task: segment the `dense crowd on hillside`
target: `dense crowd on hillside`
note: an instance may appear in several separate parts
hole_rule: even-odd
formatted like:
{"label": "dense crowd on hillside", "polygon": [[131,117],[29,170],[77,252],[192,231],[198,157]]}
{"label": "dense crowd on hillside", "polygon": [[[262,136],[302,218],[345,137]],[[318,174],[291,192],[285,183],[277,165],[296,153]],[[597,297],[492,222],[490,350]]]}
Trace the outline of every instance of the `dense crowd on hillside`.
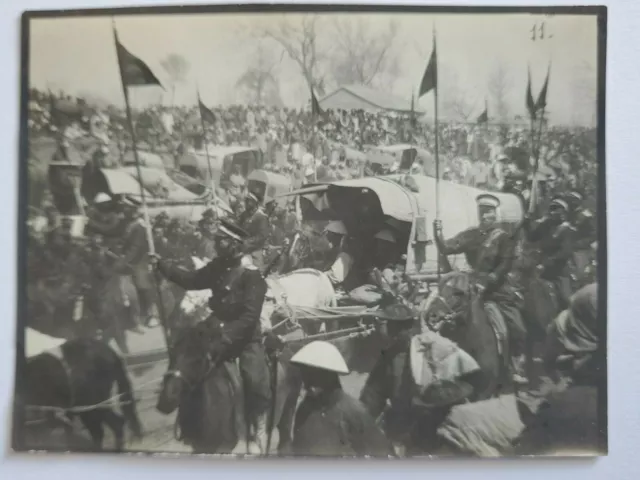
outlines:
{"label": "dense crowd on hillside", "polygon": [[[307,177],[323,180],[338,180],[357,176],[389,173],[389,167],[378,169],[360,163],[358,153],[379,145],[412,144],[434,155],[435,131],[433,125],[405,114],[356,111],[327,111],[314,118],[308,109],[235,106],[212,108],[216,122],[205,124],[207,142],[214,145],[245,145],[259,148],[264,154],[269,169],[292,175],[299,179]],[[525,180],[532,175],[533,166],[530,128],[522,125],[448,123],[439,125],[439,151],[441,176],[450,180],[492,190],[504,189],[510,178]],[[540,166],[537,171],[553,189],[570,187],[580,190],[593,206],[597,159],[596,129],[555,127],[548,126],[534,143],[539,146]],[[33,90],[31,94],[29,128],[33,135],[50,135],[54,125],[66,124],[69,137],[80,137],[86,132],[91,132],[109,144],[115,143],[124,148],[130,141],[123,111],[113,106],[99,109],[89,106],[86,101],[61,94],[54,97],[50,93]],[[174,107],[156,106],[136,113],[136,131],[140,148],[177,155],[187,146],[202,148],[202,126],[197,107]],[[420,165],[420,158],[414,166],[414,173],[422,172],[433,175],[433,165]]]}

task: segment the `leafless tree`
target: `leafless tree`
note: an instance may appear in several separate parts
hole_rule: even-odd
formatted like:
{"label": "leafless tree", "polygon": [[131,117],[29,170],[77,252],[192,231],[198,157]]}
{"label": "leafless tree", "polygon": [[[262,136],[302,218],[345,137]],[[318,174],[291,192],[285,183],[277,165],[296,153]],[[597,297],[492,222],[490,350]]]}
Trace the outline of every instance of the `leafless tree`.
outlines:
{"label": "leafless tree", "polygon": [[496,63],[496,64],[489,78],[488,85],[488,89],[492,102],[495,107],[495,115],[501,122],[505,122],[509,117],[510,113],[509,102],[509,97],[512,87],[512,82],[509,73],[508,65],[500,61]]}
{"label": "leafless tree", "polygon": [[397,22],[390,20],[385,29],[373,29],[369,21],[362,19],[336,19],[333,23],[332,27],[333,34],[332,39],[335,44],[332,53],[331,69],[334,80],[340,85],[347,84],[379,85],[387,80],[392,83],[399,71],[397,57],[394,53],[394,48],[398,41],[399,28]]}
{"label": "leafless tree", "polygon": [[326,74],[324,64],[327,59],[327,48],[321,44],[319,32],[321,24],[321,18],[314,14],[305,15],[288,18],[284,17],[276,21],[271,20],[258,30],[258,35],[263,38],[272,40],[280,46],[288,57],[297,64],[308,84],[320,95],[324,95],[326,88]]}
{"label": "leafless tree", "polygon": [[172,97],[171,102],[173,105],[176,85],[184,82],[190,69],[189,62],[181,55],[175,53],[171,53],[161,61],[161,65],[170,77],[172,85]]}
{"label": "leafless tree", "polygon": [[264,46],[265,45],[259,44],[251,60],[248,68],[236,82],[236,86],[245,91],[245,95],[250,103],[261,105],[265,104],[274,105],[282,105],[279,90],[279,86],[276,74],[278,63]]}
{"label": "leafless tree", "polygon": [[477,102],[472,93],[460,86],[457,73],[451,66],[440,62],[438,69],[439,76],[438,81],[438,94],[440,98],[440,106],[443,117],[452,120],[466,122],[477,110]]}

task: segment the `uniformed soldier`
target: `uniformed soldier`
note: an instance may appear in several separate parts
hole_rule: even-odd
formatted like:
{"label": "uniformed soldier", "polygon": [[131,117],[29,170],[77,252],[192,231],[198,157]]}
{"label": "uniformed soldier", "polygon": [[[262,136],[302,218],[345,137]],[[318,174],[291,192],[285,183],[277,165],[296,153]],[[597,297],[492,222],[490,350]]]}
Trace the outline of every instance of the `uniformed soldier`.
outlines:
{"label": "uniformed soldier", "polygon": [[484,299],[495,302],[507,323],[515,372],[514,380],[521,382],[526,381],[519,368],[520,362],[519,358],[523,355],[526,330],[521,314],[522,302],[521,295],[508,280],[508,274],[512,270],[515,241],[497,222],[497,210],[501,202],[492,194],[482,194],[477,197],[479,225],[468,229],[448,240],[444,240],[442,234],[442,223],[439,219],[434,222],[434,239],[440,254],[447,255],[464,254],[469,265],[472,269],[477,291]]}
{"label": "uniformed soldier", "polygon": [[560,197],[554,197],[549,205],[548,214],[535,221],[526,220],[524,227],[525,234],[527,240],[535,243],[539,252],[539,257],[536,268],[536,273],[543,279],[553,283],[559,303],[559,308],[563,309],[568,306],[571,290],[568,272],[568,263],[572,254],[572,239],[574,232],[567,218],[569,207],[568,203]]}
{"label": "uniformed soldier", "polygon": [[430,451],[437,443],[437,427],[446,417],[453,406],[468,399],[482,380],[477,364],[466,357],[459,357],[461,361],[466,358],[467,362],[458,361],[457,365],[461,367],[456,378],[449,384],[447,389],[440,389],[438,397],[416,395],[418,389],[412,377],[410,362],[410,341],[421,332],[411,310],[400,304],[386,309],[377,319],[380,323],[379,328],[386,344],[376,362],[360,394],[360,400],[374,418],[381,418],[386,433],[393,443],[397,454],[422,454]]}
{"label": "uniformed soldier", "polygon": [[216,254],[215,247],[216,219],[216,213],[210,208],[203,212],[202,218],[198,221],[198,228],[195,249],[195,255],[200,258],[210,260],[214,258]]}
{"label": "uniformed soldier", "polygon": [[171,268],[156,256],[154,260],[159,270],[166,278],[187,290],[211,289],[212,297],[208,300],[212,314],[206,321],[222,331],[219,340],[210,348],[221,361],[238,358],[244,386],[247,416],[255,426],[257,442],[265,453],[267,437],[267,414],[271,397],[267,359],[261,340],[260,316],[267,286],[259,271],[253,265],[246,265],[241,262],[243,255],[243,241],[248,237],[248,233],[235,224],[225,219],[220,219],[216,234],[216,250],[218,256],[201,269],[189,272]]}
{"label": "uniformed soldier", "polygon": [[153,282],[148,259],[148,246],[147,231],[139,212],[140,202],[133,198],[130,197],[123,199],[123,203],[126,226],[123,237],[121,257],[116,266],[117,271],[131,275],[138,294],[142,319],[136,319],[138,323],[135,330],[139,331],[142,323],[150,327],[155,327],[159,325],[157,308]]}
{"label": "uniformed soldier", "polygon": [[124,232],[125,224],[122,212],[116,212],[114,200],[107,193],[101,192],[95,196],[92,207],[87,210],[88,221],[85,230],[87,234],[99,234],[108,237],[114,237],[121,236]]}
{"label": "uniformed soldier", "polygon": [[261,206],[262,200],[259,195],[253,192],[249,192],[246,197],[245,202],[245,210],[239,218],[239,223],[242,228],[248,232],[249,236],[245,242],[245,253],[252,257],[252,263],[261,270],[264,269],[263,253],[270,231],[268,217]]}
{"label": "uniformed soldier", "polygon": [[295,415],[292,446],[294,455],[315,456],[369,456],[388,457],[394,455],[392,446],[374,420],[361,403],[344,392],[338,376],[348,374],[349,370],[344,359],[336,347],[330,343],[322,341],[315,341],[301,348],[291,359],[291,363],[299,366],[306,393]]}
{"label": "uniformed soldier", "polygon": [[571,191],[566,197],[567,202],[569,206],[569,213],[568,217],[573,231],[573,260],[576,268],[576,272],[578,279],[585,278],[594,260],[594,250],[591,245],[597,240],[596,221],[595,215],[588,209],[583,206],[583,198],[581,194],[575,191]]}

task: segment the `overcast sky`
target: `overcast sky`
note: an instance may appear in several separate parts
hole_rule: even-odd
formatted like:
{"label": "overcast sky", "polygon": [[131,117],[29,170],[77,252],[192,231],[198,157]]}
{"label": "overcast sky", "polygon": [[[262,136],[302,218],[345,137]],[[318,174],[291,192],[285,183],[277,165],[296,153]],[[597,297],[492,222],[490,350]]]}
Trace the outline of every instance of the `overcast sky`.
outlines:
{"label": "overcast sky", "polygon": [[[489,78],[498,64],[504,65],[510,73],[509,101],[514,113],[523,113],[527,65],[531,65],[534,95],[542,84],[548,62],[552,59],[552,75],[548,101],[553,121],[567,122],[580,95],[576,94],[576,73],[579,66],[586,66],[582,87],[595,93],[597,65],[597,25],[595,16],[559,16],[451,14],[394,14],[393,18],[399,23],[401,32],[395,54],[399,56],[401,72],[393,87],[394,93],[407,97],[418,85],[432,47],[432,26],[436,24],[440,69],[454,71],[458,85],[478,101],[479,111],[487,92]],[[234,83],[247,68],[257,41],[251,35],[252,27],[259,23],[279,21],[280,15],[195,14],[118,17],[116,23],[121,41],[130,51],[144,60],[164,83],[169,83],[159,63],[168,53],[179,53],[190,63],[189,81],[176,91],[176,103],[194,103],[197,83],[206,104],[214,105],[233,101]],[[112,32],[112,17],[69,18],[33,20],[31,26],[30,72],[32,85],[41,88],[63,89],[73,94],[91,94],[115,103],[122,103]],[[285,57],[278,68],[283,100],[287,105],[300,106],[308,102],[308,91],[297,67]],[[168,104],[170,95],[156,88],[145,88],[132,94],[135,101],[161,100]],[[546,20],[547,32],[554,36],[542,42],[531,42],[531,28],[535,21]],[[365,17],[373,29],[386,26],[391,14],[349,14]],[[426,109],[430,108],[432,100],[425,96],[420,104]],[[325,26],[333,20],[324,14]],[[330,35],[328,26],[322,33]]]}

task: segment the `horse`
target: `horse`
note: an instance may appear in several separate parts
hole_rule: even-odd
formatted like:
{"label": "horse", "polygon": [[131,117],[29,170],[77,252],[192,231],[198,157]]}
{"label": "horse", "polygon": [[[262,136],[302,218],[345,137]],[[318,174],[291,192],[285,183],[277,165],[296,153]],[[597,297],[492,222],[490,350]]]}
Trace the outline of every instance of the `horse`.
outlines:
{"label": "horse", "polygon": [[[22,386],[19,390],[19,395],[29,410],[44,410],[47,425],[62,425],[68,435],[72,435],[72,420],[76,415],[89,432],[95,449],[100,452],[103,448],[104,423],[113,431],[115,438],[115,451],[121,451],[124,446],[124,428],[127,424],[136,438],[142,438],[142,428],[138,416],[130,380],[122,360],[115,351],[102,341],[90,338],[79,338],[66,341],[62,345],[37,354],[26,361],[24,373],[20,375]],[[118,389],[118,402],[123,415],[116,413],[109,402],[114,382]]]}
{"label": "horse", "polygon": [[[487,302],[483,306],[483,301],[473,290],[470,274],[463,272],[452,272],[443,276],[438,286],[419,307],[422,324],[455,342],[475,359],[484,375],[484,383],[477,387],[472,400],[485,400],[503,392],[509,383],[509,371],[508,367],[510,359],[508,337],[505,321],[493,302]],[[491,309],[495,321],[487,314],[487,309]]]}
{"label": "horse", "polygon": [[[273,275],[266,278],[268,288],[261,316],[263,327],[269,330],[273,328],[277,330],[280,325],[285,326],[287,319],[295,320],[297,307],[308,308],[335,308],[337,304],[337,298],[334,288],[327,276],[322,272],[309,268],[294,271],[284,275]],[[310,334],[318,333],[322,326],[322,322],[306,319],[301,319],[297,321],[304,332]]]}
{"label": "horse", "polygon": [[[249,430],[245,420],[244,404],[239,370],[235,361],[221,362],[214,360],[215,352],[210,351],[212,336],[204,323],[180,329],[175,336],[171,348],[170,361],[163,382],[156,407],[158,411],[166,415],[171,414],[177,409],[176,432],[181,432],[177,438],[193,448],[193,453],[248,453],[250,445],[244,450],[243,440],[247,440],[249,436],[242,433]],[[273,428],[268,434],[273,435],[273,429],[277,429],[279,435],[278,452],[286,451],[291,443],[292,422],[301,386],[300,378],[289,364],[279,361],[277,365],[277,385],[270,423]]]}

